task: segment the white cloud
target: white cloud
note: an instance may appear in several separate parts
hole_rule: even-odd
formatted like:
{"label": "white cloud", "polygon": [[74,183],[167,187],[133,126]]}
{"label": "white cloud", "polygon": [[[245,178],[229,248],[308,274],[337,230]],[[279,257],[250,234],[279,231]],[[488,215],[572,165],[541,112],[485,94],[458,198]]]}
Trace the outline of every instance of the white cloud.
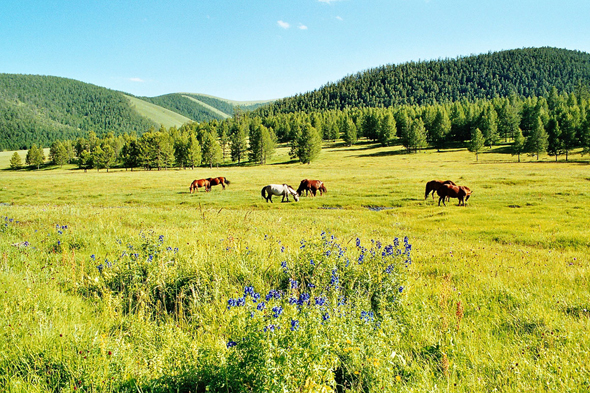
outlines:
{"label": "white cloud", "polygon": [[290,24],[281,20],[277,21],[277,23],[281,28],[286,29],[290,28]]}
{"label": "white cloud", "polygon": [[318,0],[318,1],[323,3],[330,4],[334,2],[341,1],[339,0]]}
{"label": "white cloud", "polygon": [[340,21],[343,21],[343,18],[339,16],[336,16],[336,19]]}
{"label": "white cloud", "polygon": [[134,78],[129,78],[129,81],[142,83],[146,82],[142,79],[137,77],[132,77]]}
{"label": "white cloud", "polygon": [[307,26],[300,23],[298,27],[299,29],[303,30],[307,30],[308,28]]}

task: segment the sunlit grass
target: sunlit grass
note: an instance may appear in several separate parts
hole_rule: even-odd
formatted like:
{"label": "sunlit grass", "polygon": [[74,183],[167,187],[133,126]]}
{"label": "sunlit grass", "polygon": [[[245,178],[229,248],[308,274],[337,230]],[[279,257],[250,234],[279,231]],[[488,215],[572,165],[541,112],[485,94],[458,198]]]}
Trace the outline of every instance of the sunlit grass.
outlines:
{"label": "sunlit grass", "polygon": [[[226,344],[231,331],[226,310],[227,299],[239,295],[248,284],[263,292],[280,284],[283,255],[295,261],[301,253],[300,240],[319,239],[322,230],[334,235],[342,245],[353,248],[357,237],[367,244],[373,239],[388,243],[408,235],[413,251],[395,327],[383,332],[386,345],[365,361],[379,364],[385,355],[392,359],[390,366],[376,366],[377,379],[395,371],[389,391],[584,391],[589,389],[590,313],[589,277],[590,167],[587,162],[553,162],[550,157],[540,162],[527,157],[519,165],[513,157],[492,152],[481,153],[479,163],[468,151],[428,152],[401,155],[399,147],[376,148],[370,144],[349,148],[326,146],[318,161],[306,166],[289,161],[287,147],[280,148],[270,165],[158,171],[90,171],[50,168],[40,171],[0,172],[0,216],[15,219],[0,234],[0,331],[2,338],[0,386],[9,391],[61,390],[134,391],[194,390],[221,375],[218,368],[228,361]],[[168,290],[164,300],[135,286],[135,298],[104,290],[105,260],[122,262],[122,252],[145,243],[141,234],[163,239],[161,258],[144,285]],[[323,179],[329,192],[322,197],[303,197],[299,203],[264,203],[259,190],[268,183],[288,183],[296,188],[301,178]],[[441,208],[431,199],[423,200],[425,182],[432,179],[451,179],[474,190],[466,208],[456,206],[456,200]],[[231,181],[230,187],[189,195],[188,185],[196,178],[222,175]],[[0,154],[0,165],[11,158],[7,151]]]}

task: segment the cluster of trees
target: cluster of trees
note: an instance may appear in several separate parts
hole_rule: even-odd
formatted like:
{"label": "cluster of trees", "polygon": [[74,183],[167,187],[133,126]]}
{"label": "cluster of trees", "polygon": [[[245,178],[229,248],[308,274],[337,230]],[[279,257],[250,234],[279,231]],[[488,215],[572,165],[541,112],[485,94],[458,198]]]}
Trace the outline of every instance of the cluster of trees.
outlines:
{"label": "cluster of trees", "polygon": [[216,120],[205,123],[192,123],[168,129],[162,126],[157,132],[153,127],[143,135],[127,134],[116,136],[110,133],[100,140],[92,131],[87,137],[73,141],[55,142],[51,147],[50,157],[53,163],[61,165],[75,158],[81,168],[108,169],[114,165],[130,168],[142,167],[146,169],[207,165],[211,167],[230,160],[239,164],[246,160],[255,164],[265,164],[274,152],[278,142],[290,146],[290,157],[308,164],[320,154],[323,141],[335,141],[341,138],[346,146],[354,145],[361,138],[379,143],[383,146],[402,144],[410,153],[430,146],[439,150],[449,147],[466,147],[477,155],[486,147],[490,148],[501,141],[512,142],[511,151],[520,160],[520,155],[526,153],[538,156],[545,152],[557,159],[562,154],[567,161],[572,150],[582,148],[582,154],[590,153],[590,94],[560,93],[553,87],[546,97],[520,98],[516,96],[471,102],[464,100],[452,103],[420,106],[409,105],[387,108],[357,108],[306,113],[302,112],[260,116],[259,112],[238,113],[232,118],[221,121]]}
{"label": "cluster of trees", "polygon": [[481,99],[492,99],[498,97],[507,97],[513,94],[524,97],[545,96],[554,85],[559,91],[570,92],[575,91],[580,82],[587,83],[590,79],[590,53],[553,48],[528,48],[497,52],[453,59],[436,60],[383,66],[354,74],[310,92],[279,100],[271,105],[258,109],[263,116],[278,113],[311,112],[323,110],[370,107],[388,107],[406,105],[422,105],[458,101],[464,99],[472,102]]}

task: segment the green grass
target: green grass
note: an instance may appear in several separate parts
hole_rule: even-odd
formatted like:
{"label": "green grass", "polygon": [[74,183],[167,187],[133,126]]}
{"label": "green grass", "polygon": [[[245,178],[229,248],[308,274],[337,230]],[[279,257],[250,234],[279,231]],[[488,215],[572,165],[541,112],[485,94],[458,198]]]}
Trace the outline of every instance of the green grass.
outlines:
{"label": "green grass", "polygon": [[126,96],[135,110],[141,115],[159,124],[163,124],[167,128],[174,126],[178,127],[186,123],[191,121],[191,119],[169,110],[134,97],[130,96]]}
{"label": "green grass", "polygon": [[[284,284],[280,263],[286,259],[290,267],[306,266],[307,254],[300,247],[300,240],[315,241],[324,230],[352,252],[357,236],[367,248],[373,238],[386,244],[408,235],[413,263],[399,273],[405,288],[396,308],[383,315],[383,324],[376,334],[346,322],[335,331],[320,331],[307,343],[309,362],[317,372],[298,385],[302,391],[321,391],[330,381],[319,374],[334,361],[354,391],[440,391],[589,391],[590,263],[590,167],[587,161],[557,162],[546,156],[539,162],[527,156],[518,164],[513,157],[487,150],[476,163],[474,155],[462,150],[404,155],[399,148],[363,144],[350,148],[326,145],[318,160],[307,166],[288,161],[288,147],[282,147],[267,166],[233,166],[188,170],[84,172],[73,168],[47,168],[41,171],[1,171],[0,182],[0,216],[16,219],[2,230],[0,238],[0,344],[0,385],[6,391],[138,391],[194,391],[208,385],[214,390],[225,390],[238,375],[244,390],[257,379],[239,374],[250,367],[267,381],[280,381],[281,366],[298,371],[297,359],[276,356],[286,335],[276,335],[277,341],[262,341],[239,356],[253,356],[244,364],[224,344],[249,330],[226,309],[227,299],[238,296],[247,284],[262,292]],[[329,192],[322,197],[302,197],[299,203],[264,203],[259,190],[268,183],[288,183],[296,187],[302,178],[323,179]],[[446,208],[423,198],[425,183],[432,179],[451,179],[474,190],[466,207],[458,207],[453,199]],[[123,270],[121,254],[130,243],[140,253],[158,252],[155,264]],[[223,175],[232,182],[224,192],[218,185],[211,192],[187,193],[192,179]],[[99,275],[96,265],[106,259],[117,263]],[[0,153],[0,166],[7,167],[12,151]],[[179,249],[177,254],[162,249],[167,246]]]}

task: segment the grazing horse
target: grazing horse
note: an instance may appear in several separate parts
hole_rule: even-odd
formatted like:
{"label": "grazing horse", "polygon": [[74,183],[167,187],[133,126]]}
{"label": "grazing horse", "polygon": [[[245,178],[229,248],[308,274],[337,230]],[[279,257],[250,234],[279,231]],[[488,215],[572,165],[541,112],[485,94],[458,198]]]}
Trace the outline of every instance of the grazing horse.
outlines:
{"label": "grazing horse", "polygon": [[450,180],[443,181],[437,180],[431,180],[433,181],[429,181],[426,185],[425,196],[425,200],[428,196],[430,192],[431,193],[432,191],[432,196],[434,200],[435,191],[436,191],[444,184],[449,184],[455,186],[457,185],[452,181]]}
{"label": "grazing horse", "polygon": [[262,197],[266,200],[266,202],[270,201],[272,204],[272,196],[275,195],[277,196],[282,195],[282,202],[284,202],[286,197],[288,203],[289,201],[289,195],[292,195],[295,201],[298,202],[299,200],[299,194],[290,186],[286,184],[279,185],[277,184],[271,184],[262,188],[261,193]]}
{"label": "grazing horse", "polygon": [[206,192],[209,192],[211,187],[210,182],[208,179],[197,179],[199,180],[194,180],[191,184],[189,189],[191,194],[195,191],[198,192],[198,188],[200,188],[204,187]]}
{"label": "grazing horse", "polygon": [[221,184],[223,188],[224,191],[226,183],[228,186],[230,183],[231,182],[224,177],[217,177],[215,178],[208,178],[208,179],[211,185],[210,188],[213,186]]}
{"label": "grazing horse", "polygon": [[318,189],[320,191],[320,195],[324,195],[322,194],[328,191],[327,190],[323,182],[319,180],[312,180],[306,179],[302,180],[298,189],[297,188],[297,193],[301,195],[305,191],[306,197],[310,191],[315,198]]}
{"label": "grazing horse", "polygon": [[459,206],[465,206],[465,202],[471,194],[471,190],[467,187],[463,186],[459,186],[447,184],[442,184],[437,191],[439,198],[438,205],[440,206],[441,200],[446,207],[445,198],[457,198],[459,201]]}

